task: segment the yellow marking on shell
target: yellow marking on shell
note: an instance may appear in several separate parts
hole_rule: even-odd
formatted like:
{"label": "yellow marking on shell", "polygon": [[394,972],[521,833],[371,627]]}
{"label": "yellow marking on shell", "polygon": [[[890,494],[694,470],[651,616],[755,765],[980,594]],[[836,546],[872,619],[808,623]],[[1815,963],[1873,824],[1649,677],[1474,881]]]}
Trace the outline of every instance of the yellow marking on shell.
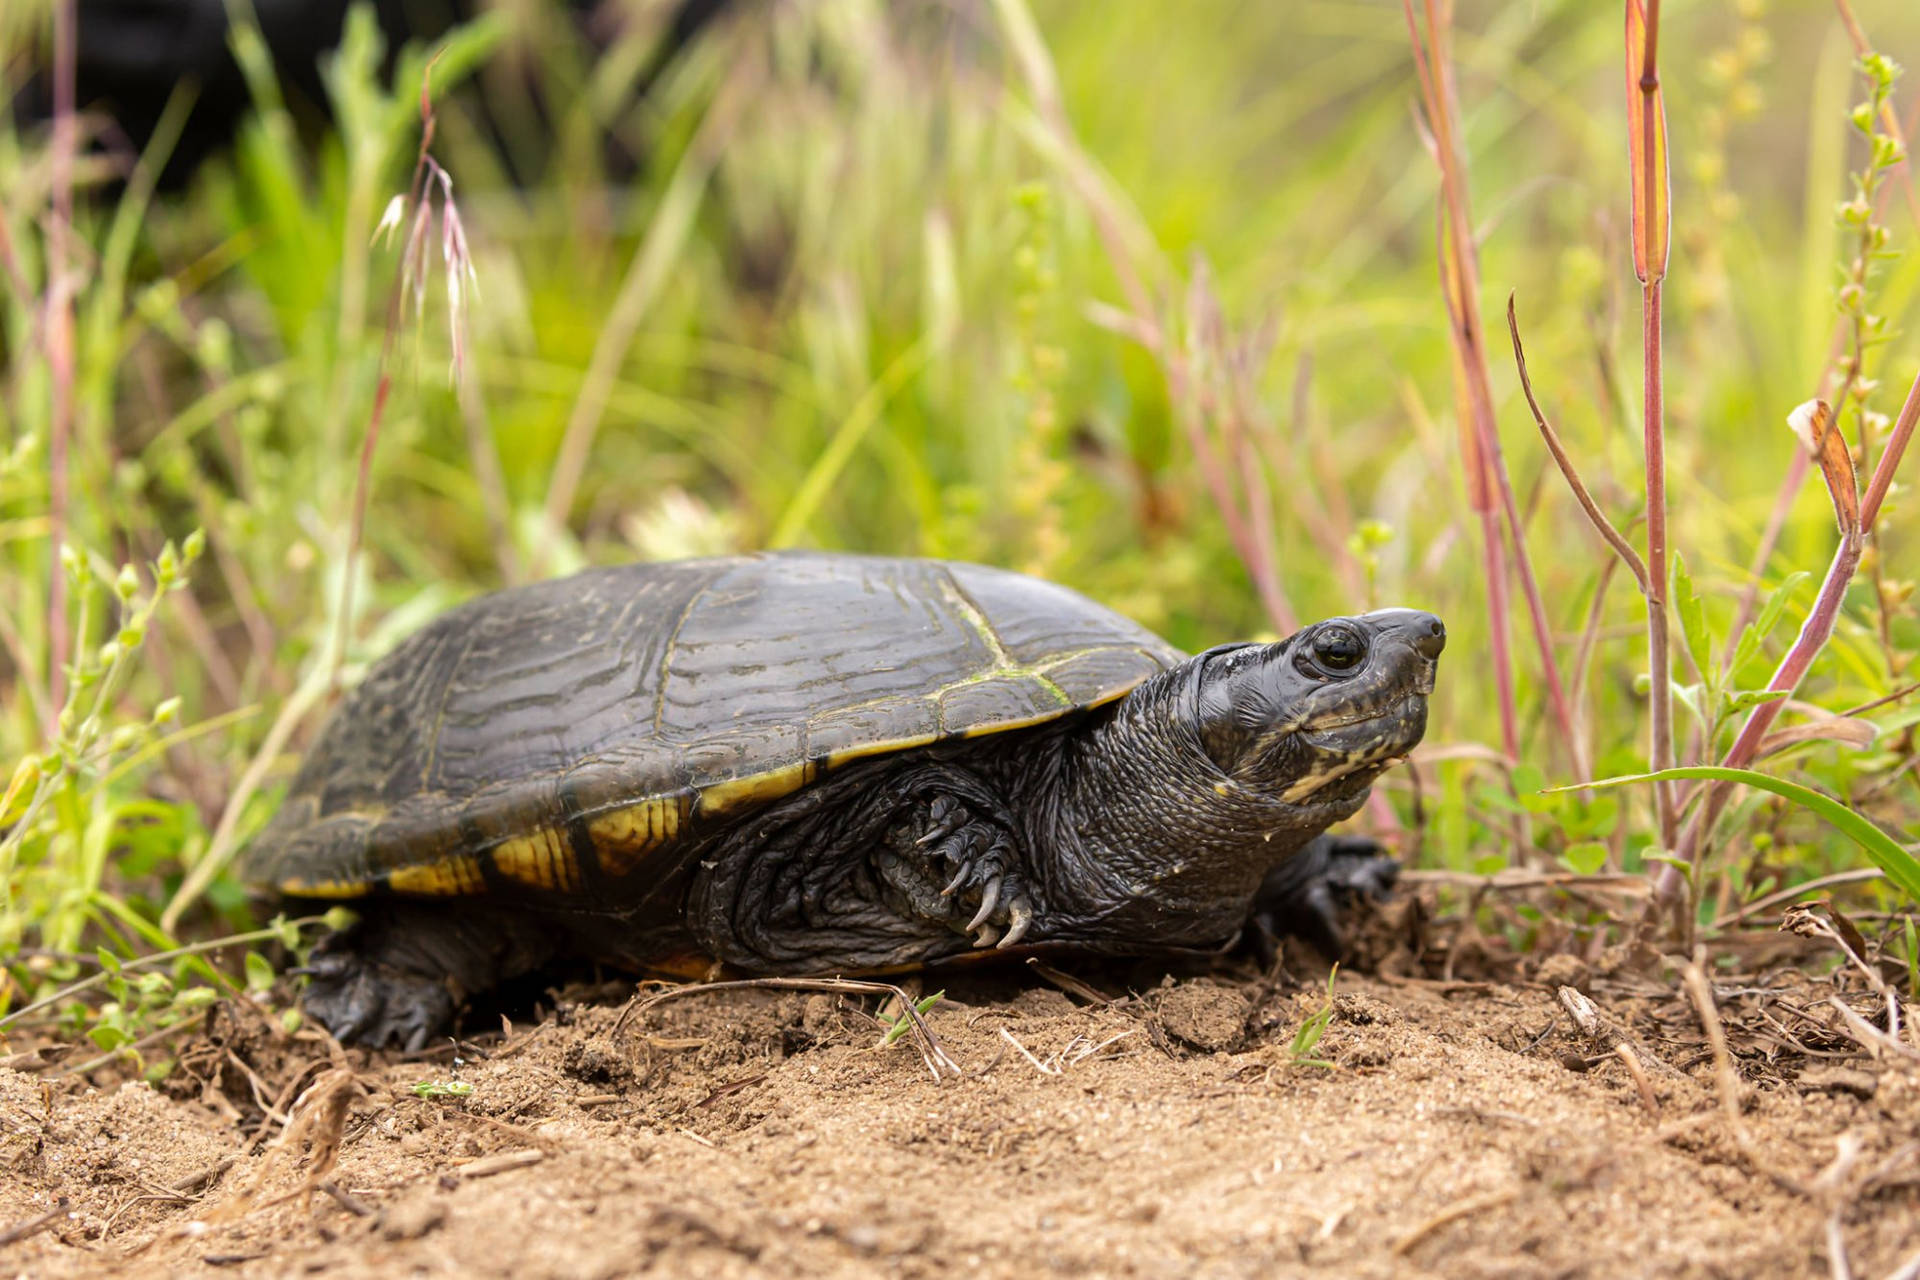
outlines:
{"label": "yellow marking on shell", "polygon": [[565,832],[554,828],[541,828],[503,842],[492,849],[490,855],[497,870],[508,878],[531,887],[558,892],[572,892],[582,887],[579,870]]}
{"label": "yellow marking on shell", "polygon": [[364,881],[326,880],[308,880],[296,878],[280,881],[276,887],[278,892],[291,896],[328,899],[351,899],[365,896],[372,891],[372,885]]}
{"label": "yellow marking on shell", "polygon": [[588,831],[606,875],[618,878],[629,874],[647,853],[673,840],[692,807],[692,798],[684,793],[660,797],[600,815],[588,823]]}
{"label": "yellow marking on shell", "polygon": [[809,761],[779,769],[714,783],[700,789],[697,806],[702,814],[717,814],[750,804],[763,803],[784,797],[812,781],[817,771],[813,762]]}
{"label": "yellow marking on shell", "polygon": [[1147,676],[1097,697],[1089,699],[1083,704],[1085,709],[1097,708],[1115,702],[1128,695],[1145,682]]}
{"label": "yellow marking on shell", "polygon": [[484,891],[485,883],[478,860],[470,855],[459,855],[439,862],[398,868],[387,874],[387,885],[393,892],[428,896],[453,896],[478,894]]}
{"label": "yellow marking on shell", "polygon": [[829,753],[826,759],[826,766],[830,771],[861,758],[904,751],[931,744],[938,740],[938,734],[924,734],[906,738],[861,744]]}
{"label": "yellow marking on shell", "polygon": [[1001,721],[972,727],[962,731],[960,737],[968,739],[1016,730],[1050,722],[1058,719],[1061,713],[1057,710],[1015,720]]}

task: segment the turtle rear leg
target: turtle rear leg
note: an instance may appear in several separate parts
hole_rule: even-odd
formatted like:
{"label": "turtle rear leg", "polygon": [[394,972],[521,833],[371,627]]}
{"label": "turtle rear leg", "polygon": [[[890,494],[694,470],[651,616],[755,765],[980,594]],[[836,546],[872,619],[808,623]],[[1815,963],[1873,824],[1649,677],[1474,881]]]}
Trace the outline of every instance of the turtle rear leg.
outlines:
{"label": "turtle rear leg", "polygon": [[410,1052],[423,1048],[432,1037],[452,1031],[457,1013],[469,997],[546,964],[559,950],[550,930],[521,916],[444,904],[386,901],[367,904],[357,924],[320,942],[304,971],[310,981],[301,1001],[307,1012],[342,1041],[380,1047],[393,1043]]}
{"label": "turtle rear leg", "polygon": [[1345,949],[1342,932],[1343,906],[1359,898],[1378,899],[1384,897],[1395,883],[1401,867],[1378,842],[1368,837],[1322,835],[1269,872],[1256,894],[1249,920],[1257,935],[1265,933],[1270,952],[1278,938],[1290,935],[1301,937],[1332,960],[1341,960]]}

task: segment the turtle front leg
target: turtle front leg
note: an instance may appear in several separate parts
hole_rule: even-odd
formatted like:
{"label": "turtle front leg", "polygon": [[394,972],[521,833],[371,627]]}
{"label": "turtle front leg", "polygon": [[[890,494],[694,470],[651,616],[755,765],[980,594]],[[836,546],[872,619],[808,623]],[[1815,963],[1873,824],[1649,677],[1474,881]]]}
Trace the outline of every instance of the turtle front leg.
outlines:
{"label": "turtle front leg", "polygon": [[924,828],[915,838],[912,846],[937,879],[945,879],[939,895],[950,902],[972,905],[976,908],[964,927],[978,949],[994,946],[1004,949],[1016,945],[1031,927],[1035,905],[1023,871],[1014,833],[981,804],[977,794],[971,804],[965,795],[944,790],[931,794],[919,819]]}
{"label": "turtle front leg", "polygon": [[479,910],[466,903],[457,911],[440,904],[387,901],[369,904],[354,926],[323,939],[302,971],[310,980],[301,1000],[306,1011],[342,1041],[378,1047],[394,1044],[410,1052],[422,1049],[433,1036],[452,1032],[458,1011],[468,997],[538,968],[556,953],[550,933],[535,923],[512,915]]}
{"label": "turtle front leg", "polygon": [[1342,927],[1343,908],[1357,898],[1382,899],[1394,885],[1401,867],[1377,841],[1367,837],[1321,835],[1267,874],[1255,896],[1248,922],[1274,940],[1291,934],[1307,941],[1333,961],[1342,959],[1345,950]]}

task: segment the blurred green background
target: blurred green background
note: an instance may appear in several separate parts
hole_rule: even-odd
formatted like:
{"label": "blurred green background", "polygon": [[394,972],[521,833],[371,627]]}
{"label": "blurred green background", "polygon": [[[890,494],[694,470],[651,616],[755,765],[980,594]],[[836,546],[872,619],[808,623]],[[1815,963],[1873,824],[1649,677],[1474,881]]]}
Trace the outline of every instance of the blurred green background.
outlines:
{"label": "blurred green background", "polygon": [[[0,780],[13,776],[5,945],[148,948],[246,916],[239,886],[217,875],[206,913],[154,923],[190,868],[223,865],[264,818],[343,679],[430,615],[475,592],[588,564],[790,544],[989,560],[1063,580],[1193,648],[1275,629],[1196,463],[1188,408],[1252,503],[1287,603],[1302,619],[1402,602],[1441,612],[1452,629],[1417,806],[1404,775],[1390,790],[1425,864],[1481,870],[1595,844],[1629,868],[1648,839],[1643,796],[1548,802],[1526,793],[1570,764],[1540,706],[1537,656],[1514,609],[1526,786],[1473,750],[1498,741],[1475,522],[1465,503],[1435,243],[1436,171],[1422,144],[1407,29],[1395,3],[1033,1],[1076,146],[1051,131],[1009,33],[1026,9],[979,0],[742,4],[661,63],[669,6],[637,3],[591,42],[543,3],[501,0],[434,64],[435,137],[473,262],[456,376],[441,220],[427,233],[425,291],[390,307],[416,206],[390,240],[373,231],[414,170],[424,50],[388,59],[371,24],[355,22],[326,69],[332,131],[240,40],[256,104],[232,151],[160,197],[93,123],[85,124],[67,274],[75,314],[73,414],[64,428],[51,367],[48,250],[58,165],[45,127],[0,131],[6,270],[0,446]],[[1726,630],[1794,448],[1784,415],[1820,388],[1853,239],[1834,216],[1866,149],[1847,117],[1863,86],[1834,7],[1811,0],[1665,4],[1661,51],[1675,166],[1666,354],[1673,527],[1714,626]],[[1602,504],[1624,528],[1639,512],[1639,298],[1628,252],[1622,20],[1614,4],[1461,3],[1452,39],[1501,430],[1564,664],[1595,619],[1580,699],[1598,773],[1631,772],[1645,763],[1643,606],[1623,574],[1594,606],[1605,556],[1547,459],[1518,390],[1500,312],[1516,293],[1536,386]],[[1900,689],[1920,630],[1902,592],[1914,568],[1913,501],[1898,492],[1884,517],[1880,591],[1863,581],[1803,697],[1837,711]],[[1818,744],[1787,764],[1897,824],[1914,808],[1911,714],[1892,703],[1869,752]],[[1746,801],[1723,865],[1744,886],[1853,864],[1853,852],[1775,802]],[[1914,327],[1920,256],[1879,261],[1870,300],[1891,335],[1868,352],[1869,409],[1892,416],[1920,359]],[[1825,568],[1836,534],[1817,479],[1802,488],[1761,589]],[[129,619],[149,602],[163,545],[199,528],[206,551],[131,638],[111,584],[126,563]],[[1877,49],[1920,60],[1920,10],[1907,0],[1860,0],[1852,7]],[[47,59],[47,6],[19,5],[0,24],[14,88]],[[50,675],[56,615],[97,665],[63,724]],[[84,562],[55,602],[51,450],[67,441],[66,538]],[[1733,683],[1758,686],[1813,597],[1797,586],[1775,635]],[[1884,205],[1895,251],[1914,243],[1904,169]],[[354,545],[355,492],[383,375],[389,379]],[[1910,122],[1920,81],[1908,76],[1892,101]]]}

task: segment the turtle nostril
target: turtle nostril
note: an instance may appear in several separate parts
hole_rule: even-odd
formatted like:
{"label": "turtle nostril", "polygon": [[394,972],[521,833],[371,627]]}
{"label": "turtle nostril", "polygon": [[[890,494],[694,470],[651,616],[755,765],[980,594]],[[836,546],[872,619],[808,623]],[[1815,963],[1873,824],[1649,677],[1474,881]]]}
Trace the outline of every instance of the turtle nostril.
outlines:
{"label": "turtle nostril", "polygon": [[1437,618],[1429,617],[1424,625],[1416,624],[1414,629],[1416,634],[1413,644],[1414,649],[1423,656],[1431,660],[1437,659],[1445,648],[1446,634],[1444,624]]}

